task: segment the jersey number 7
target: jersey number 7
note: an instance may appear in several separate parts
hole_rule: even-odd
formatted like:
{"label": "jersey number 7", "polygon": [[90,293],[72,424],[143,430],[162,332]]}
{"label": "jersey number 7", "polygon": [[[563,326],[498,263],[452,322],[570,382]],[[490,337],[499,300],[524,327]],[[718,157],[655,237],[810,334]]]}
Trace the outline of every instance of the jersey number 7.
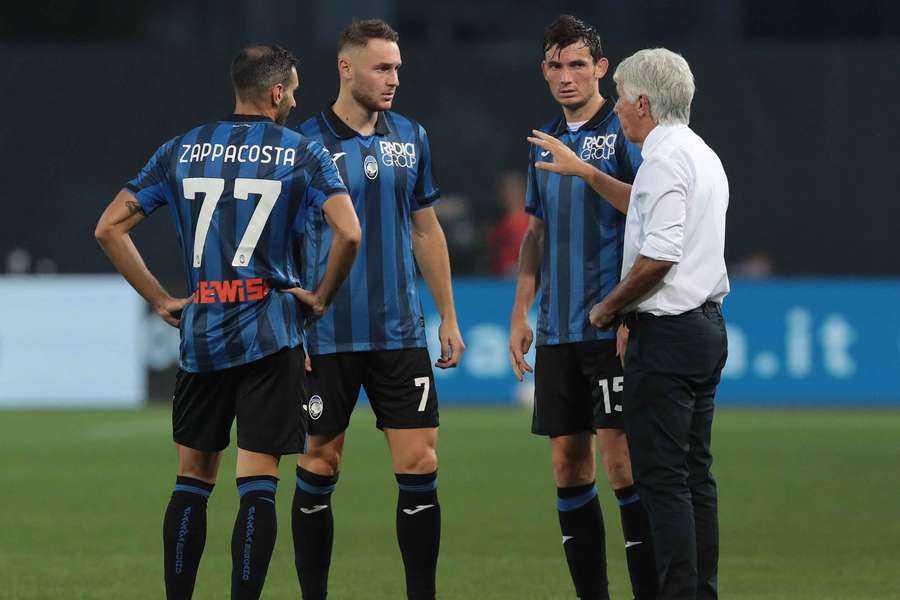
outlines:
{"label": "jersey number 7", "polygon": [[[281,192],[282,184],[281,180],[270,180],[246,178],[236,178],[234,182],[234,199],[247,200],[250,194],[260,194],[260,199],[249,221],[246,231],[242,237],[232,261],[232,266],[239,267],[248,265],[267,221]],[[193,250],[193,267],[198,268],[202,265],[202,256],[213,213],[224,191],[225,180],[221,178],[184,178],[183,183],[184,198],[193,201],[198,193],[204,194],[196,228]]]}

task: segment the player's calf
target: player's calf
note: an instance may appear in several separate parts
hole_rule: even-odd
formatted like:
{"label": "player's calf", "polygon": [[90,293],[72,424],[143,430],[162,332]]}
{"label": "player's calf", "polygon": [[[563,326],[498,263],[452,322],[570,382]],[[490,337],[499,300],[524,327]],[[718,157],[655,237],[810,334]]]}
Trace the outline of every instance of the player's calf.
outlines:
{"label": "player's calf", "polygon": [[275,543],[277,530],[275,499],[278,481],[277,474],[279,456],[250,451],[239,447],[238,452],[236,481],[240,502],[232,537],[232,600],[256,600],[260,597]]}
{"label": "player's calf", "polygon": [[622,429],[599,429],[598,434],[599,444],[606,476],[616,495],[620,508],[621,520],[625,543],[626,556],[633,593],[636,600],[654,599],[658,590],[656,567],[649,518],[634,485],[626,435]]}
{"label": "player's calf", "polygon": [[564,551],[571,576],[579,598],[594,600],[608,598],[607,563],[605,545],[605,529],[595,481],[596,462],[594,436],[592,432],[582,432],[551,437],[551,460],[557,488],[557,509]]}
{"label": "player's calf", "polygon": [[591,483],[557,488],[557,508],[563,546],[570,572],[578,597],[584,600],[593,600],[608,599],[607,563],[605,545],[605,530],[595,482]]}
{"label": "player's calf", "polygon": [[338,480],[338,474],[324,475],[313,473],[298,465],[296,485],[292,508],[292,530],[295,554],[295,566],[304,600],[324,600],[327,594],[328,580],[333,544],[334,524],[331,497]]}
{"label": "player's calf", "polygon": [[398,488],[396,519],[397,538],[404,564],[408,599],[413,600],[434,600],[436,591],[436,572],[440,541],[441,515],[437,492],[437,461],[436,448],[438,433],[437,428],[415,428],[411,429],[384,429],[391,452]]}
{"label": "player's calf", "polygon": [[205,546],[207,526],[207,501],[212,492],[214,484],[187,476],[177,476],[175,487],[166,510],[163,526],[164,568],[166,595],[169,600],[178,600],[191,598],[201,557]]}
{"label": "player's calf", "polygon": [[275,505],[277,478],[269,475],[240,477],[236,479],[240,501],[239,511],[235,522],[232,539],[232,600],[257,600],[261,594],[275,542],[277,527]]}
{"label": "player's calf", "polygon": [[396,516],[397,536],[405,569],[408,600],[434,600],[436,591],[436,571],[440,541],[441,513],[437,493],[437,472],[433,472],[423,474],[395,474],[399,487]]}

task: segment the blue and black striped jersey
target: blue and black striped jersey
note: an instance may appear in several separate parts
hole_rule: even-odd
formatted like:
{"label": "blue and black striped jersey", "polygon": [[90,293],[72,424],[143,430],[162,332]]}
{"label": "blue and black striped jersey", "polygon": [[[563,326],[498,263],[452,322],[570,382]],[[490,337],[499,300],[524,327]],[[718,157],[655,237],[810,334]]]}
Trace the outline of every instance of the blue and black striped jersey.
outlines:
{"label": "blue and black striped jersey", "polygon": [[126,184],[147,215],[164,204],[169,206],[183,253],[188,285],[194,299],[181,316],[181,369],[192,372],[213,371],[247,363],[302,342],[303,322],[300,303],[291,295],[276,290],[301,284],[295,264],[300,260],[305,219],[331,196],[347,192],[326,150],[319,144],[262,116],[235,115],[220,121],[200,126],[163,144],[137,176]]}
{"label": "blue and black striped jersey", "polygon": [[[418,123],[392,112],[379,113],[373,136],[363,136],[349,127],[329,108],[303,123],[299,128],[302,134],[320,142],[327,148],[350,192],[362,229],[362,243],[350,275],[338,291],[328,312],[307,329],[308,350],[312,355],[352,351],[385,350],[426,346],[423,312],[417,289],[410,220],[412,212],[434,205],[440,194],[433,172],[427,133]],[[332,235],[320,211],[312,211],[306,225],[304,283],[315,288],[324,273]]]}
{"label": "blue and black striped jersey", "polygon": [[[584,341],[615,338],[615,331],[599,331],[591,325],[588,318],[591,307],[605,297],[619,282],[621,270],[625,217],[599,195],[581,178],[561,175],[534,168],[535,161],[552,161],[552,155],[533,145],[530,153],[525,211],[545,222],[545,236],[541,273],[541,293],[536,345],[552,345]],[[557,137],[584,160],[619,180],[632,184],[641,160],[640,148],[625,139],[618,116],[612,112],[614,102],[607,98],[600,110],[587,122],[574,132],[569,131],[565,118],[561,115],[540,129]]]}

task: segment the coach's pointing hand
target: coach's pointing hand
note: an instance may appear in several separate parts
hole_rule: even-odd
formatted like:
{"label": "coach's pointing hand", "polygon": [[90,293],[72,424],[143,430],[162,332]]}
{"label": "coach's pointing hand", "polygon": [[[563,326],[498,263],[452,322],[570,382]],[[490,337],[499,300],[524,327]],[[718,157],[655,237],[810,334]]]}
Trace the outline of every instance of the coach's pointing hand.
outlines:
{"label": "coach's pointing hand", "polygon": [[568,176],[584,176],[586,163],[579,158],[573,151],[557,138],[541,131],[532,130],[533,136],[526,139],[544,151],[537,155],[542,158],[552,155],[553,162],[539,161],[534,163],[536,168]]}
{"label": "coach's pointing hand", "polygon": [[167,323],[173,327],[179,328],[181,315],[184,307],[192,302],[193,296],[185,298],[176,298],[168,297],[157,303],[154,307],[158,315]]}
{"label": "coach's pointing hand", "polygon": [[526,319],[522,318],[513,318],[511,322],[509,346],[510,359],[512,368],[518,380],[523,381],[525,372],[533,372],[533,367],[526,362],[525,356],[529,350],[533,341],[534,334]]}

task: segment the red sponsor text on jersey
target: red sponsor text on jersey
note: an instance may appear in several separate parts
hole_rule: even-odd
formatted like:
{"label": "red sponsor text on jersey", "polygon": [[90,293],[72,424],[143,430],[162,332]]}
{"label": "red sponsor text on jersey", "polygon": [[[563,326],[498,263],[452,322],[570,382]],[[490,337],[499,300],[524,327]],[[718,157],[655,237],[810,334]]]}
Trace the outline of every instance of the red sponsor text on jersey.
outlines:
{"label": "red sponsor text on jersey", "polygon": [[251,278],[246,280],[241,279],[214,281],[201,280],[193,296],[193,304],[230,303],[261,300],[269,294],[270,289],[263,278]]}

